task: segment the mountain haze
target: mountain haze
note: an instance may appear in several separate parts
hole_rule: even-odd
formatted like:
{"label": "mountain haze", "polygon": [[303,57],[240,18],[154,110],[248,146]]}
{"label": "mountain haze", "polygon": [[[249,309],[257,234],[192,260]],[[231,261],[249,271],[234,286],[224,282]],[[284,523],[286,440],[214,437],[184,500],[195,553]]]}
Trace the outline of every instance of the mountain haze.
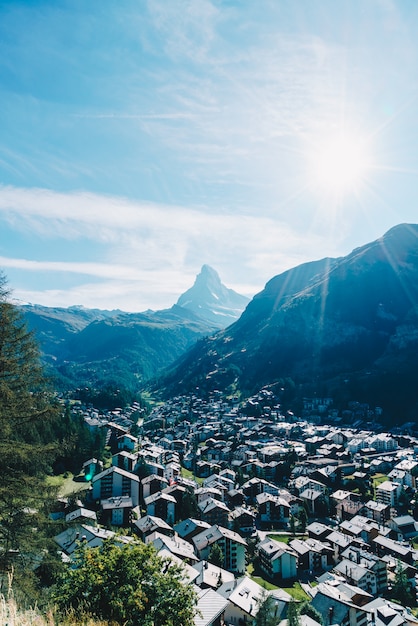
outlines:
{"label": "mountain haze", "polygon": [[23,305],[22,308],[29,326],[37,336],[44,359],[49,364],[54,378],[63,386],[91,384],[112,380],[134,387],[154,376],[177,359],[199,339],[215,332],[238,318],[248,299],[225,287],[214,269],[204,265],[192,288],[179,298],[179,303],[169,309],[136,313],[128,313],[118,310],[107,311],[76,306],[67,308],[57,308],[38,305]]}
{"label": "mountain haze", "polygon": [[261,293],[255,296],[237,322],[213,336],[201,341],[181,359],[175,370],[166,379],[166,390],[200,387],[240,389],[250,392],[264,385],[290,377],[302,392],[345,395],[355,394],[370,401],[385,403],[393,408],[406,406],[406,398],[416,404],[418,395],[418,224],[403,224],[392,229],[379,239],[355,250],[349,255],[336,259],[326,259],[302,265],[272,278]]}

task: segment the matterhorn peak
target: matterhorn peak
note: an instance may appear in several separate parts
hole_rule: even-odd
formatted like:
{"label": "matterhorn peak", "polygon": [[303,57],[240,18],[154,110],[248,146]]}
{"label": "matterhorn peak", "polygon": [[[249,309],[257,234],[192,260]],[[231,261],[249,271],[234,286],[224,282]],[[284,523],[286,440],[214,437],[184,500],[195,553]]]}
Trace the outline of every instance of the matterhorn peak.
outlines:
{"label": "matterhorn peak", "polygon": [[226,287],[222,282],[217,271],[205,263],[196,277],[193,287],[186,291],[177,301],[177,305],[192,311],[196,314],[205,319],[214,323],[221,328],[227,326],[235,321],[239,317],[249,301],[248,298]]}

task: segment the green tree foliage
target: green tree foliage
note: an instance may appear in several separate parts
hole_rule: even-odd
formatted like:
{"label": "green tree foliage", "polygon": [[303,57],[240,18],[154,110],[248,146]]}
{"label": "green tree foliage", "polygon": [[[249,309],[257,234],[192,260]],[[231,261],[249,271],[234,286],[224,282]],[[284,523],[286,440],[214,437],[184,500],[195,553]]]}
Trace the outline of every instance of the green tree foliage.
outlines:
{"label": "green tree foliage", "polygon": [[29,590],[27,579],[41,552],[45,547],[46,505],[53,494],[46,486],[45,475],[50,469],[56,450],[53,444],[55,428],[59,417],[59,410],[47,388],[37,346],[32,335],[27,329],[20,311],[9,302],[9,295],[4,276],[0,275],[0,489],[0,582],[5,582],[5,573],[13,568],[15,587],[25,587]]}
{"label": "green tree foliage", "polygon": [[68,471],[78,473],[84,461],[90,458],[102,458],[104,452],[106,433],[104,429],[98,429],[94,432],[90,431],[85,422],[83,417],[79,412],[73,413],[69,404],[67,404],[57,425],[55,431],[55,436],[60,443],[59,452],[53,466],[54,472],[58,474]]}
{"label": "green tree foliage", "polygon": [[209,553],[208,560],[209,562],[218,567],[223,567],[224,561],[224,557],[223,552],[221,548],[218,543],[214,543],[211,548]]}
{"label": "green tree foliage", "polygon": [[178,519],[183,520],[189,518],[198,518],[200,515],[200,511],[198,505],[196,496],[192,489],[186,488],[186,491],[182,495],[178,508]]}
{"label": "green tree foliage", "polygon": [[300,626],[301,621],[300,618],[298,605],[296,601],[292,600],[288,605],[287,614],[288,626]]}
{"label": "green tree foliage", "polygon": [[324,620],[322,614],[309,602],[305,602],[302,606],[299,612],[302,615],[307,615],[313,619],[317,622],[322,625],[324,624]]}
{"label": "green tree foliage", "polygon": [[258,570],[259,563],[258,548],[260,541],[258,534],[253,537],[249,537],[247,540],[246,559],[246,565],[253,564],[254,570]]}
{"label": "green tree foliage", "polygon": [[415,605],[416,603],[412,586],[408,579],[407,574],[402,564],[398,561],[396,570],[394,583],[392,589],[391,597],[394,599],[399,601],[402,605],[411,606]]}
{"label": "green tree foliage", "polygon": [[298,512],[297,516],[299,523],[299,528],[300,532],[305,532],[308,520],[308,515],[306,511],[305,507],[301,507],[299,511]]}
{"label": "green tree foliage", "polygon": [[256,626],[276,626],[278,622],[278,619],[275,614],[276,612],[276,608],[275,603],[273,599],[264,588],[262,593],[258,599],[257,604],[257,612],[253,624]]}
{"label": "green tree foliage", "polygon": [[86,404],[90,404],[99,409],[112,410],[119,407],[124,408],[136,401],[145,408],[146,405],[138,394],[125,386],[121,380],[113,380],[109,381],[103,380],[97,382],[95,387],[88,387],[78,388],[74,394],[75,398]]}
{"label": "green tree foliage", "polygon": [[194,617],[196,613],[196,597],[192,586],[185,582],[183,569],[166,558],[159,557],[153,545],[140,542],[119,543],[117,538],[105,542],[98,548],[80,547],[76,553],[75,567],[68,568],[55,588],[54,599],[64,615],[67,610],[75,609],[100,619],[107,619],[113,623],[128,626],[172,626],[180,624],[184,626],[194,626]]}

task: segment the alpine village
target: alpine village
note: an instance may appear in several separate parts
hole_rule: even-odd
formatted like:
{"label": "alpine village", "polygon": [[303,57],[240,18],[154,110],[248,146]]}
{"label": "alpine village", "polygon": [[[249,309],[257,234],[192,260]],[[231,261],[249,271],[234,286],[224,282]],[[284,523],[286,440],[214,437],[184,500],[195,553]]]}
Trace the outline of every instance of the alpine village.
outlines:
{"label": "alpine village", "polygon": [[251,301],[223,285],[216,271],[205,264],[192,286],[171,309],[138,313],[14,304],[6,274],[2,277],[0,309],[0,560],[2,624],[97,624],[161,626],[298,626],[418,626],[418,225],[402,224],[346,257],[309,262],[272,278]]}

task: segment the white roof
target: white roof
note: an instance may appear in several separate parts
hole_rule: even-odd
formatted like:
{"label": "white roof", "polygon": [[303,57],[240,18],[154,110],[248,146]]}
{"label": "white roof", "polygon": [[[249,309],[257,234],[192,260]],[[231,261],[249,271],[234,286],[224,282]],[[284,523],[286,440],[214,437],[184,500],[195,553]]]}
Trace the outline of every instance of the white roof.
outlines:
{"label": "white roof", "polygon": [[228,600],[212,589],[206,589],[204,590],[199,590],[198,595],[198,601],[197,608],[199,612],[194,619],[195,626],[210,626],[214,621],[217,618],[223,613],[228,605]]}

